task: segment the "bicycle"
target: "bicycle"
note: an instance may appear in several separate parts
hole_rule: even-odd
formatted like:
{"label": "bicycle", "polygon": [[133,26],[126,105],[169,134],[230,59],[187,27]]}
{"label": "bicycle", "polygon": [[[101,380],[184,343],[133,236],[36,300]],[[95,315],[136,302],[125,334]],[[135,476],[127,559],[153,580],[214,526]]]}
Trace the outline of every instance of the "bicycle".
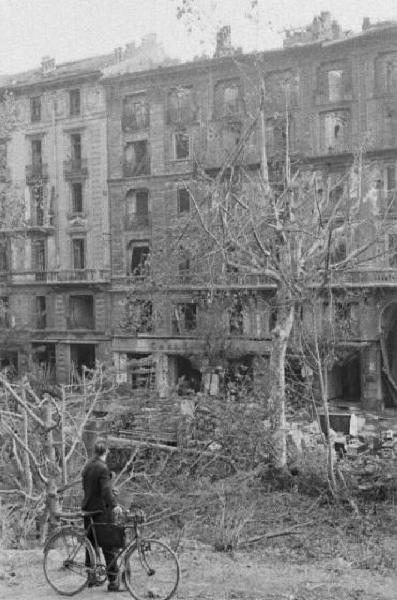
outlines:
{"label": "bicycle", "polygon": [[[174,594],[179,584],[180,568],[177,556],[168,545],[156,539],[142,537],[141,530],[146,517],[139,506],[124,512],[124,522],[121,526],[95,523],[93,518],[99,511],[82,511],[67,513],[56,513],[62,523],[45,543],[43,565],[46,580],[57,593],[67,596],[72,596],[83,590],[87,586],[89,578],[94,578],[101,583],[106,582],[106,565],[100,562],[100,555],[95,526],[101,525],[116,527],[119,531],[130,532],[129,541],[120,548],[111,565],[119,565],[127,589],[135,600],[144,600],[148,598],[155,598],[159,600],[169,600]],[[77,519],[82,519],[89,516],[89,525],[86,529],[72,523]],[[91,543],[87,536],[91,530],[95,545]],[[90,566],[85,565],[87,555]]]}

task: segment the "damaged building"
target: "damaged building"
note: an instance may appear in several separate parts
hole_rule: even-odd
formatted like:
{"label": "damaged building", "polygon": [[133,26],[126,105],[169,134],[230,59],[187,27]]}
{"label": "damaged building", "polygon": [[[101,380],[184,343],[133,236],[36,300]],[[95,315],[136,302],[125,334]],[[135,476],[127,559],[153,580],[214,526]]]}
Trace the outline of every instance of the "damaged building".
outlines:
{"label": "damaged building", "polygon": [[[0,152],[1,185],[19,198],[23,207],[18,236],[7,220],[0,233],[2,362],[24,369],[28,354],[53,366],[58,381],[69,381],[71,370],[93,365],[96,359],[114,363],[119,379],[133,389],[155,389],[162,398],[173,388],[194,392],[204,387],[214,394],[226,382],[232,390],[234,377],[245,377],[258,389],[266,386],[271,337],[275,316],[272,303],[276,284],[266,276],[224,270],[210,283],[195,269],[189,246],[184,240],[175,245],[175,233],[193,211],[191,192],[198,166],[208,173],[217,173],[243,136],[258,101],[258,63],[265,83],[267,157],[275,185],[284,160],[287,140],[292,159],[314,174],[319,194],[327,194],[331,204],[343,193],[354,202],[354,157],[363,148],[363,211],[389,223],[388,232],[378,244],[376,260],[353,271],[345,271],[330,284],[349,290],[349,310],[353,321],[343,361],[334,367],[329,378],[328,397],[348,399],[371,409],[394,406],[397,389],[397,221],[396,178],[397,156],[397,23],[372,24],[365,18],[361,33],[345,32],[324,12],[305,29],[288,32],[283,47],[253,56],[233,52],[228,27],[218,36],[215,57],[181,64],[168,60],[152,36],[144,39],[142,45],[116,49],[113,55],[57,66],[47,59],[39,72],[18,75],[1,82],[4,95],[12,91],[16,107],[16,125],[2,137]],[[258,170],[261,161],[260,132],[253,130],[239,159],[246,170]],[[220,368],[209,368],[208,356],[213,351]],[[343,244],[336,251],[343,257]]]}

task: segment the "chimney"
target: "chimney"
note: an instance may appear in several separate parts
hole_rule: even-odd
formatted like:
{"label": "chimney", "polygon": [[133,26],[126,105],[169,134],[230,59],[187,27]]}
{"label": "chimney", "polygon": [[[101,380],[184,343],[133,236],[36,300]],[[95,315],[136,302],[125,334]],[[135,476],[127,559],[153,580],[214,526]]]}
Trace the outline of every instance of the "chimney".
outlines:
{"label": "chimney", "polygon": [[114,55],[115,63],[119,63],[122,62],[123,58],[123,53],[124,55],[123,48],[121,47],[116,47],[114,50]]}
{"label": "chimney", "polygon": [[362,27],[362,31],[368,31],[366,30],[370,29],[371,24],[370,23],[370,18],[368,17],[364,17],[363,20]]}
{"label": "chimney", "polygon": [[229,56],[232,54],[233,50],[231,43],[231,29],[230,25],[226,25],[219,29],[217,33],[215,57],[220,57]]}
{"label": "chimney", "polygon": [[55,63],[55,59],[48,56],[46,56],[42,58],[41,62],[41,66],[42,74],[46,75],[54,71],[56,67]]}

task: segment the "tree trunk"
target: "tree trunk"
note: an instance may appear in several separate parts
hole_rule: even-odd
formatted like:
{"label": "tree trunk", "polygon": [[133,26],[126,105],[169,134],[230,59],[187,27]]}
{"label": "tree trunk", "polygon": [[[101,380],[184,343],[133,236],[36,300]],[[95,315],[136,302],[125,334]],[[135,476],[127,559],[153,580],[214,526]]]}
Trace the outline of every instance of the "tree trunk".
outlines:
{"label": "tree trunk", "polygon": [[272,438],[272,465],[276,470],[281,471],[285,470],[287,463],[286,430],[285,401],[285,359],[287,347],[294,319],[294,306],[285,308],[281,308],[278,313],[277,318],[277,324],[273,332],[272,347],[270,359],[270,378],[271,384],[268,404],[270,415]]}

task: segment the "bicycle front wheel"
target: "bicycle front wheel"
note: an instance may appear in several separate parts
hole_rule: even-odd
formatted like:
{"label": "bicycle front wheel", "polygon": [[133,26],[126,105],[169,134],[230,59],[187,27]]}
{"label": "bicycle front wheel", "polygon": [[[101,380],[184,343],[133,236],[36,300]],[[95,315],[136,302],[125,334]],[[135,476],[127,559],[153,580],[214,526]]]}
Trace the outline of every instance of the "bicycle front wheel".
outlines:
{"label": "bicycle front wheel", "polygon": [[153,597],[157,600],[167,600],[171,598],[175,592],[179,583],[180,571],[179,563],[175,554],[166,544],[154,539],[140,539],[125,556],[125,580],[127,588],[135,600],[146,600]]}
{"label": "bicycle front wheel", "polygon": [[54,534],[47,542],[44,549],[44,559],[43,566],[46,579],[51,586],[57,593],[67,596],[71,596],[81,591],[86,585],[88,581],[88,574],[90,567],[86,567],[86,560],[93,570],[95,567],[95,554],[92,545],[88,539],[79,531],[71,529],[62,529]]}

